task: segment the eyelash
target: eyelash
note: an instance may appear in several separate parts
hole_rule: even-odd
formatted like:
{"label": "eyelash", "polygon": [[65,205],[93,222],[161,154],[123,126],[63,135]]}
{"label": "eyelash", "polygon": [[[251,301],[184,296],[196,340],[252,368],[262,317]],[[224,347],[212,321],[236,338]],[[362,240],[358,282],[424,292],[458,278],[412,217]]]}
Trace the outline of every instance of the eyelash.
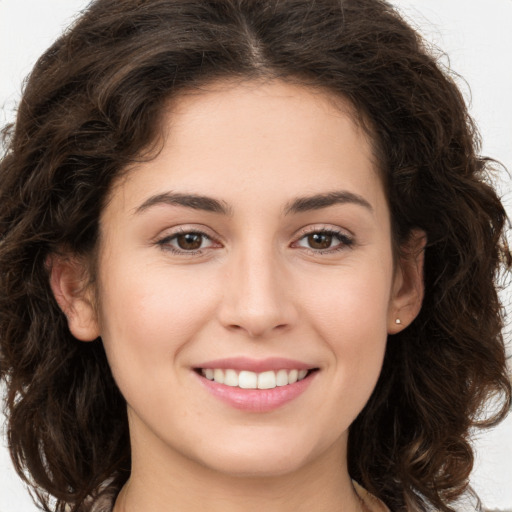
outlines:
{"label": "eyelash", "polygon": [[205,250],[200,248],[196,250],[186,250],[177,248],[172,246],[171,242],[181,236],[188,235],[196,235],[202,237],[202,243],[207,240],[215,243],[213,239],[207,234],[199,230],[193,229],[188,230],[182,228],[181,227],[179,231],[171,235],[166,236],[156,241],[156,244],[160,246],[163,250],[168,251],[174,254],[192,256],[202,254]]}
{"label": "eyelash", "polygon": [[[342,231],[330,228],[317,228],[313,227],[303,231],[291,246],[294,247],[300,247],[304,249],[309,253],[315,255],[322,255],[335,253],[350,248],[354,245],[354,238]],[[194,250],[179,249],[171,245],[171,242],[175,240],[180,236],[187,235],[196,235],[201,237],[201,246],[204,241],[209,241],[214,244],[216,243],[211,236],[199,230],[190,229],[192,230],[180,229],[180,231],[171,235],[166,236],[156,241],[156,244],[166,251],[179,255],[193,256],[202,254],[206,248],[201,248]],[[310,236],[317,234],[326,235],[336,238],[340,243],[333,248],[321,249],[315,249],[298,245],[300,241]]]}
{"label": "eyelash", "polygon": [[300,246],[311,254],[316,255],[323,255],[335,253],[351,248],[355,242],[354,238],[343,231],[331,228],[323,227],[325,228],[314,227],[308,228],[301,233],[296,242],[291,245],[295,246],[303,239],[312,235],[319,234],[330,236],[335,238],[340,242],[335,247],[324,249],[316,249]]}

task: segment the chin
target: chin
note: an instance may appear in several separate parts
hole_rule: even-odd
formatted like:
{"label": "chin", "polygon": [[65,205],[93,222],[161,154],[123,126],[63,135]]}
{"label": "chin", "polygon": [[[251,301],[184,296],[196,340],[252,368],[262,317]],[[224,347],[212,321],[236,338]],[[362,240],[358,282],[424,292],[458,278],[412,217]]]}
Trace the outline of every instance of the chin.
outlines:
{"label": "chin", "polygon": [[227,456],[222,460],[208,466],[215,471],[233,477],[257,479],[273,478],[297,472],[304,466],[304,460],[300,460],[294,457],[284,457],[279,460],[272,460],[268,457],[254,456],[255,457],[242,456],[238,454],[231,457]]}
{"label": "chin", "polygon": [[270,478],[295,473],[308,465],[320,455],[318,448],[310,447],[303,441],[287,442],[282,439],[276,439],[269,444],[268,436],[265,443],[255,441],[248,443],[233,443],[230,447],[220,446],[214,452],[206,453],[202,452],[200,458],[201,464],[216,472],[231,476],[247,478]]}

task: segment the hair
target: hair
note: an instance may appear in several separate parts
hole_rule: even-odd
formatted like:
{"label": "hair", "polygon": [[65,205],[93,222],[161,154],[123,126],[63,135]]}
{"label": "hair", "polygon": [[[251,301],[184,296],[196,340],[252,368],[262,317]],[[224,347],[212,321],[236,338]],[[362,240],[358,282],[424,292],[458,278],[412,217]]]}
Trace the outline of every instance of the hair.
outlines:
{"label": "hair", "polygon": [[[389,4],[380,0],[99,0],[92,2],[72,26],[40,57],[26,84],[15,124],[4,130],[4,153],[0,166],[0,375],[7,385],[8,442],[16,470],[29,485],[44,510],[76,510],[106,482],[118,490],[130,476],[130,452],[126,405],[112,377],[101,342],[80,343],[72,336],[49,286],[49,256],[65,251],[91,260],[97,247],[99,217],[113,182],[135,161],[150,158],[159,134],[159,122],[169,100],[183,92],[196,90],[218,80],[284,80],[324,90],[349,101],[371,137],[390,204],[394,240],[402,244],[415,227],[427,232],[424,275],[425,297],[419,316],[407,329],[389,339],[382,371],[373,395],[350,429],[348,457],[350,475],[395,511],[449,511],[466,490],[473,462],[470,429],[494,425],[508,413],[512,388],[506,370],[502,307],[498,297],[499,282],[512,265],[503,230],[507,215],[492,185],[493,161],[479,156],[479,137],[454,79],[424,42]],[[490,400],[494,406],[484,414]]]}

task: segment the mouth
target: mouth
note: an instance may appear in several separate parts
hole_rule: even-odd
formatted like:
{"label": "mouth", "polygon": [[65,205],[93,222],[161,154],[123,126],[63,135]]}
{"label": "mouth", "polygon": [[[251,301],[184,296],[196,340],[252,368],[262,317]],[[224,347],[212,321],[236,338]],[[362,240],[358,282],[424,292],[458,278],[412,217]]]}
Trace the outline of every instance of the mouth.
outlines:
{"label": "mouth", "polygon": [[192,368],[199,382],[207,393],[230,407],[250,413],[262,413],[274,411],[291,402],[296,402],[312,385],[316,377],[320,372],[320,368],[299,360],[279,357],[272,357],[264,359],[256,359],[241,356],[205,361]]}
{"label": "mouth", "polygon": [[310,386],[319,372],[319,368],[308,369],[300,368],[269,370],[255,372],[248,370],[228,368],[195,368],[194,371],[200,383],[209,394],[232,408],[241,410],[247,413],[269,413],[291,402],[295,402]]}
{"label": "mouth", "polygon": [[215,383],[235,388],[251,390],[267,390],[282,387],[289,386],[308,378],[314,373],[318,371],[318,368],[304,369],[287,369],[269,370],[261,372],[255,372],[247,370],[241,370],[226,368],[195,368],[194,370],[197,374],[206,379]]}

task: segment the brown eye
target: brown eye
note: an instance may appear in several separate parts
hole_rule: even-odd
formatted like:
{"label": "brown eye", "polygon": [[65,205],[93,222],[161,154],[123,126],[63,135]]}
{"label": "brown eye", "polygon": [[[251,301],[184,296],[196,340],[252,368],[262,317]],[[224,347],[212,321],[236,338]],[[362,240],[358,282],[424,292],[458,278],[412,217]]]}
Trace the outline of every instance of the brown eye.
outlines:
{"label": "brown eye", "polygon": [[165,237],[156,242],[163,250],[168,251],[177,255],[186,256],[191,256],[200,254],[210,249],[222,247],[222,245],[215,241],[208,235],[200,231],[186,231],[182,231]]}
{"label": "brown eye", "polygon": [[331,246],[333,239],[333,235],[328,233],[324,233],[318,232],[320,233],[314,233],[307,236],[307,241],[310,248],[322,250],[323,249],[327,249],[331,248]]}
{"label": "brown eye", "polygon": [[197,233],[186,233],[184,234],[177,235],[175,239],[178,247],[183,250],[187,251],[191,251],[200,249],[203,243],[204,235]]}
{"label": "brown eye", "polygon": [[314,231],[304,235],[291,246],[305,248],[320,254],[327,254],[343,250],[353,246],[354,240],[351,236],[344,233],[344,232],[326,229]]}

